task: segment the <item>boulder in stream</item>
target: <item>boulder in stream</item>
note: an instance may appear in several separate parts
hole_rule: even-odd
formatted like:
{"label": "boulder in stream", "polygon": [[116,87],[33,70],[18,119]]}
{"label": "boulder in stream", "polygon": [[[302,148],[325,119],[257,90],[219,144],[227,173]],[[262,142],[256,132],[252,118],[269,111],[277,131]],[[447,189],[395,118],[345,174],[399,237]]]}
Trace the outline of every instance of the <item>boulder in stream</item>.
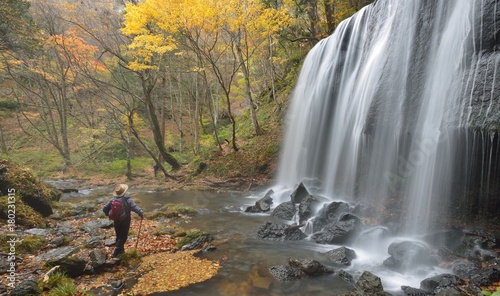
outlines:
{"label": "boulder in stream", "polygon": [[275,192],[271,189],[270,189],[263,198],[262,198],[255,202],[255,205],[246,208],[245,212],[254,213],[259,213],[266,212],[270,211],[270,208],[273,203],[272,194]]}
{"label": "boulder in stream", "polygon": [[459,277],[455,275],[449,274],[442,274],[436,276],[425,279],[420,283],[420,288],[423,290],[434,293],[440,293],[440,291],[442,295],[461,295],[457,294],[451,292],[455,291],[457,287],[465,284],[465,281]]}
{"label": "boulder in stream", "polygon": [[301,203],[302,200],[308,196],[310,196],[311,195],[306,188],[303,182],[301,182],[294,190],[290,196],[291,197],[291,201],[294,205],[295,204]]}
{"label": "boulder in stream", "polygon": [[343,202],[339,202],[335,201],[324,205],[319,212],[317,216],[313,219],[314,232],[320,231],[326,226],[330,224],[335,223],[343,213],[348,213],[350,208],[348,203]]}
{"label": "boulder in stream", "polygon": [[351,265],[352,260],[356,258],[357,256],[354,250],[344,247],[339,247],[341,248],[334,249],[324,253],[332,262],[338,265],[348,266]]}
{"label": "boulder in stream", "polygon": [[278,223],[266,222],[265,224],[261,225],[257,233],[258,237],[265,239],[276,240],[301,240],[307,237],[297,226],[291,226],[287,224],[283,223]]}
{"label": "boulder in stream", "polygon": [[311,237],[318,243],[325,244],[335,244],[339,245],[347,243],[354,239],[356,235],[360,232],[362,224],[360,219],[356,216],[352,214],[347,213],[343,213],[337,221],[324,227],[322,231],[315,234]]}
{"label": "boulder in stream", "polygon": [[290,201],[286,202],[284,202],[280,204],[275,208],[271,214],[271,216],[279,219],[284,220],[291,221],[296,213],[296,209],[295,204],[294,204]]}
{"label": "boulder in stream", "polygon": [[383,264],[390,269],[398,271],[409,269],[413,269],[416,267],[429,265],[432,266],[439,264],[440,260],[425,244],[414,241],[400,241],[391,243],[388,248],[388,252],[391,256],[384,261]]}
{"label": "boulder in stream", "polygon": [[315,260],[296,258],[290,258],[289,260],[289,264],[292,268],[296,268],[300,270],[306,274],[310,276],[315,276],[334,273],[334,270],[330,268],[326,267],[319,262]]}

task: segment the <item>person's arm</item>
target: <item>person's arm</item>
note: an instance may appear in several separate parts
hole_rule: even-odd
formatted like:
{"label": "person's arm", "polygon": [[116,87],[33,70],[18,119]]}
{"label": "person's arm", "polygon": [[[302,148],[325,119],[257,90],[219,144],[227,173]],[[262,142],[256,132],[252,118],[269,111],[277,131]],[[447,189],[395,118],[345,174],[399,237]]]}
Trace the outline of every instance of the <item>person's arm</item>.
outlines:
{"label": "person's arm", "polygon": [[109,200],[107,204],[103,207],[103,211],[106,216],[109,216],[109,213],[111,209],[112,201],[114,199],[110,199],[112,200]]}
{"label": "person's arm", "polygon": [[127,201],[131,210],[132,211],[136,213],[142,218],[143,218],[144,214],[143,210],[139,208],[137,204],[130,198],[128,198]]}

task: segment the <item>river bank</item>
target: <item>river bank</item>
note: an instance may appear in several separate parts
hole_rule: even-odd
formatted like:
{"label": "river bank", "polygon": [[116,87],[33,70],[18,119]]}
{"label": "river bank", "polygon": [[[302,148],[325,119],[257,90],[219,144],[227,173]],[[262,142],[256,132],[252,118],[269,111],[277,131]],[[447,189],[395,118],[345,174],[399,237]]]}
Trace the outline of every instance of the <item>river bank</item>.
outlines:
{"label": "river bank", "polygon": [[[119,293],[142,295],[178,289],[190,284],[206,280],[212,277],[218,272],[219,262],[200,258],[195,255],[210,246],[211,236],[202,230],[182,228],[191,215],[197,212],[193,209],[177,205],[166,205],[154,212],[148,211],[144,220],[133,217],[129,238],[125,246],[126,252],[118,261],[110,256],[114,248],[114,232],[111,221],[105,217],[101,210],[104,198],[91,198],[92,202],[84,201],[71,206],[66,203],[56,207],[46,227],[38,228],[15,227],[14,232],[5,224],[0,230],[2,237],[15,237],[15,242],[2,254],[11,254],[16,260],[10,260],[9,256],[0,256],[0,271],[8,276],[1,279],[0,290],[2,295],[115,295]],[[53,277],[69,278],[70,285],[63,287],[52,282]],[[148,273],[152,271],[166,280],[151,282]],[[71,290],[77,294],[72,294],[59,290]],[[186,268],[182,272],[179,267]]]}

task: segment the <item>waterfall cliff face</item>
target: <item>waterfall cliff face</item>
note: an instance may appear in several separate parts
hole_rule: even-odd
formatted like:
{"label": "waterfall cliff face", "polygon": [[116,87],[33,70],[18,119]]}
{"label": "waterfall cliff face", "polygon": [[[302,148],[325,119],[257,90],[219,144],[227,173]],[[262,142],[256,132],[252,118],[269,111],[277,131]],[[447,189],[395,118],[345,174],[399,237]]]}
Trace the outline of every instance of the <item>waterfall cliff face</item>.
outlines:
{"label": "waterfall cliff face", "polygon": [[307,56],[294,91],[289,112],[287,131],[277,183],[291,187],[306,179],[319,179],[324,194],[334,199],[362,199],[366,200],[390,198],[401,200],[404,214],[405,232],[411,234],[425,233],[436,219],[451,210],[465,210],[472,214],[483,214],[500,205],[499,198],[492,197],[499,192],[500,170],[498,140],[497,132],[500,128],[500,32],[500,8],[495,0],[457,1],[444,0],[426,1],[378,0],[339,25],[332,35],[318,43]]}

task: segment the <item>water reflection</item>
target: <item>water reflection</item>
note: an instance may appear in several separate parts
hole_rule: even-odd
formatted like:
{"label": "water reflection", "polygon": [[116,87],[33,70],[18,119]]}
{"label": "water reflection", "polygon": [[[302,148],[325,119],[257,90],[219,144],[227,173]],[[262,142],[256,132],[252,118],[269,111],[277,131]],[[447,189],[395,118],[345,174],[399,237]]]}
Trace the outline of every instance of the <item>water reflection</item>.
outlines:
{"label": "water reflection", "polygon": [[350,287],[335,275],[326,275],[315,278],[301,280],[282,284],[274,280],[268,271],[269,267],[275,265],[287,265],[290,257],[318,259],[321,252],[325,252],[335,247],[321,245],[308,241],[288,242],[268,241],[257,238],[256,234],[260,226],[272,218],[267,214],[248,214],[243,212],[246,207],[254,204],[258,197],[249,197],[241,193],[189,192],[178,191],[174,192],[136,192],[134,198],[144,210],[151,211],[169,203],[181,203],[199,209],[200,214],[195,216],[183,225],[184,228],[197,228],[210,233],[215,236],[216,251],[205,255],[208,259],[220,260],[222,267],[218,275],[208,281],[190,286],[174,292],[160,293],[155,295],[331,295],[335,292],[347,291]]}

